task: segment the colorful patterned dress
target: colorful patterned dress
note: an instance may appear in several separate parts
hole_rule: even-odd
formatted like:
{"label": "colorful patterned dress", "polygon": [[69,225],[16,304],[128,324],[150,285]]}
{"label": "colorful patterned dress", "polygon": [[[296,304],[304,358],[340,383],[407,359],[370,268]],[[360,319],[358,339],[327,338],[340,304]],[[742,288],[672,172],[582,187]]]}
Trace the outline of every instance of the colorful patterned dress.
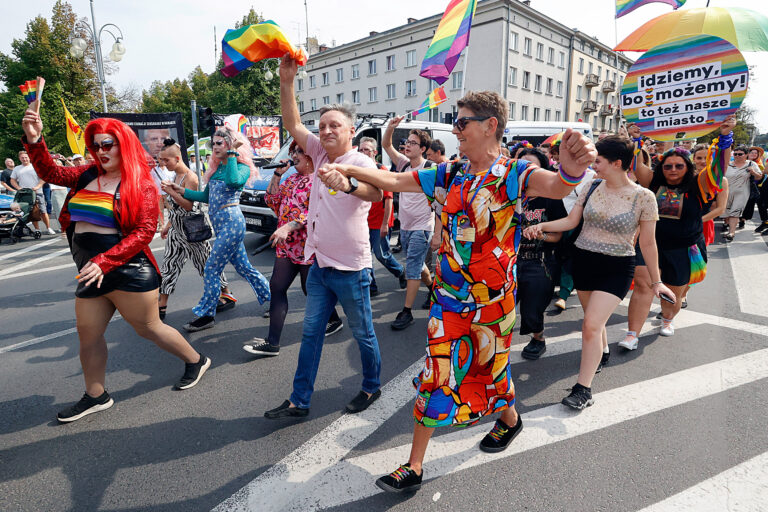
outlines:
{"label": "colorful patterned dress", "polygon": [[[510,160],[500,157],[488,171],[475,174],[457,174],[451,184],[446,183],[450,173],[450,163],[414,172],[414,177],[431,202],[438,201],[443,205],[441,216],[443,228],[442,244],[438,256],[432,306],[429,316],[427,354],[424,368],[414,382],[418,389],[414,412],[414,420],[427,427],[472,425],[485,415],[503,410],[514,404],[515,397],[509,362],[509,350],[512,331],[515,323],[516,261],[520,238],[518,201],[521,189],[534,169],[527,161]],[[447,198],[435,199],[441,189],[448,189]]]}
{"label": "colorful patterned dress", "polygon": [[307,236],[306,226],[313,175],[303,175],[296,173],[288,177],[280,184],[278,193],[266,195],[265,200],[267,204],[275,213],[278,218],[278,228],[293,221],[303,224],[304,228],[291,232],[284,243],[278,244],[276,248],[276,256],[289,259],[292,263],[300,265],[311,265],[314,260],[314,256],[308,261],[304,261],[304,248]]}

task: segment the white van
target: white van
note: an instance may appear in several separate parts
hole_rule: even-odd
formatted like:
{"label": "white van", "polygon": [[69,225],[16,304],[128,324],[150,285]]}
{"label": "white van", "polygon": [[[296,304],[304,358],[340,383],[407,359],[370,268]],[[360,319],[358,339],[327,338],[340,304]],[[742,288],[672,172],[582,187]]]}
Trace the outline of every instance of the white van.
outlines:
{"label": "white van", "polygon": [[[241,195],[240,206],[245,218],[247,230],[269,235],[277,228],[277,218],[265,202],[265,192],[274,171],[270,169],[260,169],[260,179],[247,183]],[[449,124],[412,120],[401,122],[394,132],[393,137],[393,145],[397,146],[399,140],[408,138],[408,132],[412,129],[418,129],[426,131],[434,139],[439,139],[446,146],[446,156],[450,157],[458,154],[458,141],[452,133],[452,125]],[[353,145],[357,146],[362,137],[370,137],[376,140],[382,165],[390,169],[392,163],[387,154],[382,151],[381,144],[384,132],[388,123],[388,117],[384,115],[371,115],[359,114]],[[288,150],[293,137],[288,138],[272,162],[276,162],[288,159]],[[313,123],[305,121],[305,126],[311,131],[316,132],[317,128]],[[285,179],[295,170],[291,169],[281,179]]]}
{"label": "white van", "polygon": [[517,141],[526,140],[535,146],[541,143],[550,136],[564,131],[570,128],[584,134],[591,139],[593,139],[593,134],[591,124],[580,122],[540,122],[518,121],[510,121],[506,125],[502,139],[504,143],[509,144],[513,141]]}

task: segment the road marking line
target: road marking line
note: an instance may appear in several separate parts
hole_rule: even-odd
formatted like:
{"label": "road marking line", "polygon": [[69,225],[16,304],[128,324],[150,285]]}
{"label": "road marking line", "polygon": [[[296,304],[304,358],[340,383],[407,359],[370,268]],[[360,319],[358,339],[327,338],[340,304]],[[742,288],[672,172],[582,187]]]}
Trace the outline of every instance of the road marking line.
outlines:
{"label": "road marking line", "polygon": [[[68,329],[52,333],[44,336],[21,342],[5,347],[0,347],[0,354],[9,352],[29,346],[41,343],[77,332],[77,328],[73,327]],[[110,319],[110,323],[122,318],[119,314],[117,314]]]}
{"label": "road marking line", "polygon": [[21,269],[29,269],[40,263],[60,256],[71,251],[68,247],[53,252],[43,256],[26,261],[4,269],[0,273],[0,277],[3,277],[13,273]]}
{"label": "road marking line", "polygon": [[[766,317],[768,313],[765,308],[768,303],[768,286],[753,286],[754,283],[768,283],[768,268],[766,268],[766,257],[768,253],[760,235],[753,234],[752,224],[751,220],[745,229],[737,233],[734,241],[727,244],[727,249],[741,311],[745,313]],[[755,236],[760,243],[752,243]]]}
{"label": "road marking line", "polygon": [[61,240],[58,238],[54,238],[52,239],[37,243],[28,247],[0,256],[0,261],[20,255],[34,250],[38,248],[53,244]]}
{"label": "road marking line", "polygon": [[47,272],[69,268],[76,272],[76,268],[73,261],[69,263],[55,266],[19,272],[17,272],[12,275],[2,276],[4,281],[11,279],[16,278],[24,277],[30,275],[36,275]]}
{"label": "road marking line", "polygon": [[759,512],[765,510],[765,505],[768,501],[768,483],[764,477],[768,472],[768,451],[685,490],[660,502],[645,508],[638,512],[719,512],[723,511],[736,512]]}

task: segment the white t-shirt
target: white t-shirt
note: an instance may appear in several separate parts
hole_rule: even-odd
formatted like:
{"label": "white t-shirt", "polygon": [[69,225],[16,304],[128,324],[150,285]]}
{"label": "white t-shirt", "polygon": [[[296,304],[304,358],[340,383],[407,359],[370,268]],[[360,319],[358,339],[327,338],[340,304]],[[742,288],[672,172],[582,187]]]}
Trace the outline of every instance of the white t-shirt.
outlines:
{"label": "white t-shirt", "polygon": [[165,180],[172,181],[174,178],[175,173],[170,171],[165,168],[159,166],[155,166],[150,172],[157,188],[159,195],[163,196],[168,195],[161,189],[161,181]]}
{"label": "white t-shirt", "polygon": [[[434,230],[434,213],[431,208],[425,194],[421,192],[401,192],[399,198],[399,205],[398,218],[400,222],[400,230],[415,231],[421,230],[430,232]],[[399,172],[409,172],[423,169],[426,159],[422,164],[415,168],[411,167],[409,161],[404,159],[398,168]]]}
{"label": "white t-shirt", "polygon": [[15,179],[21,188],[33,188],[37,186],[40,180],[33,167],[30,163],[29,165],[20,165],[15,167],[11,176],[12,179]]}

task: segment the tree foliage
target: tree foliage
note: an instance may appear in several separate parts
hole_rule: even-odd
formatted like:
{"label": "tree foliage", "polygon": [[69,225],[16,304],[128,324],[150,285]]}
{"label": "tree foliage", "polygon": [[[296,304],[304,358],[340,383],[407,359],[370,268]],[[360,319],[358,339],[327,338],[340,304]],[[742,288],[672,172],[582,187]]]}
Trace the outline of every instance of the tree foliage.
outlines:
{"label": "tree foliage", "polygon": [[[734,138],[734,146],[738,144],[749,144],[752,137],[752,132],[756,129],[754,123],[755,113],[755,109],[743,103],[735,114],[737,122],[733,132]],[[720,134],[719,130],[716,130],[706,136],[698,139],[698,142],[709,144]]]}

